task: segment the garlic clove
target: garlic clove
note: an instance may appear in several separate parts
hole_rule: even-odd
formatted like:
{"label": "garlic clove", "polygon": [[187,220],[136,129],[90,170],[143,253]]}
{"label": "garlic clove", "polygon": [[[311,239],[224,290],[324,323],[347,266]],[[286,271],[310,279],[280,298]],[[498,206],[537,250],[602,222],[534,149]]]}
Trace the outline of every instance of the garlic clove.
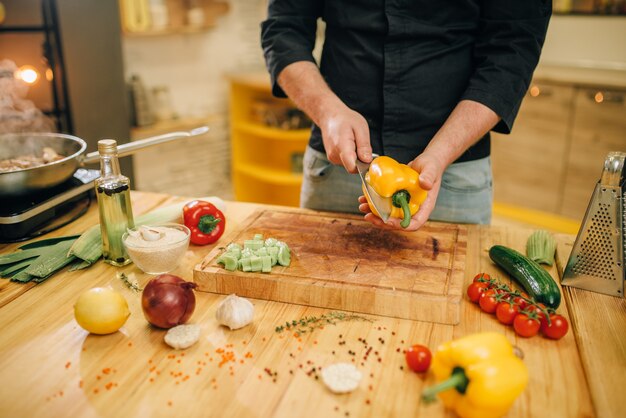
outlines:
{"label": "garlic clove", "polygon": [[200,326],[196,324],[187,324],[183,325],[179,325],[169,329],[164,337],[164,342],[171,347],[177,349],[185,349],[195,344],[200,339]]}
{"label": "garlic clove", "polygon": [[163,232],[159,231],[155,229],[144,226],[140,226],[139,229],[140,232],[142,237],[145,241],[156,241],[160,239],[164,236]]}
{"label": "garlic clove", "polygon": [[322,368],[321,376],[324,383],[332,392],[340,394],[350,392],[357,389],[362,378],[362,374],[352,363],[336,363]]}
{"label": "garlic clove", "polygon": [[239,297],[235,294],[231,294],[224,299],[219,305],[216,312],[216,318],[220,324],[228,327],[233,330],[242,328],[252,322],[254,314],[254,307],[250,301],[244,298]]}

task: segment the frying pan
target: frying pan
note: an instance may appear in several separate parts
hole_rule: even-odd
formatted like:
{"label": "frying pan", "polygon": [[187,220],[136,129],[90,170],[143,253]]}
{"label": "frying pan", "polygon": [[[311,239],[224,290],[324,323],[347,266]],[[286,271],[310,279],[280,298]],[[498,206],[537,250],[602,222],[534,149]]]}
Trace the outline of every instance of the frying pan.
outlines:
{"label": "frying pan", "polygon": [[[39,191],[59,184],[70,178],[80,165],[95,163],[99,161],[99,153],[95,151],[84,155],[87,145],[85,141],[75,136],[55,133],[10,133],[0,135],[0,160],[26,155],[42,156],[44,147],[49,147],[55,150],[58,154],[67,156],[63,159],[35,167],[15,171],[0,173],[0,197],[7,197],[27,194]],[[186,137],[201,135],[209,131],[209,127],[203,126],[189,131],[179,131],[118,145],[118,156],[120,157],[132,154],[141,149]]]}

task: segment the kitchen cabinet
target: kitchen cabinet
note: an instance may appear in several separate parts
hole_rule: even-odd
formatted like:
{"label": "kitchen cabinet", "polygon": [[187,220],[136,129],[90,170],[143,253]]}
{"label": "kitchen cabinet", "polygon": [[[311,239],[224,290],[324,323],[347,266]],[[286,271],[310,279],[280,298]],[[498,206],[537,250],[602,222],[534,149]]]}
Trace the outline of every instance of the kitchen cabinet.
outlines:
{"label": "kitchen cabinet", "polygon": [[599,179],[604,160],[609,151],[626,151],[626,85],[611,88],[551,80],[535,79],[525,97],[511,135],[492,134],[492,158],[494,177],[494,200],[498,202],[551,213],[580,221],[583,217],[595,184]]}
{"label": "kitchen cabinet", "polygon": [[619,151],[626,152],[626,90],[621,90],[602,88],[581,88],[577,90],[574,102],[571,142],[566,158],[568,162],[564,178],[564,186],[560,211],[563,215],[573,217],[582,217],[586,209],[595,185],[599,179],[603,168],[603,162],[609,151]]}
{"label": "kitchen cabinet", "polygon": [[[278,127],[277,125],[285,124],[285,115],[289,114],[295,107],[289,100],[272,98],[267,74],[248,74],[230,76],[230,127],[232,150],[232,177],[235,199],[241,201],[298,206],[302,176],[302,160],[310,132],[310,128],[292,129],[288,126]],[[303,127],[304,123],[295,127]]]}
{"label": "kitchen cabinet", "polygon": [[566,165],[565,157],[568,143],[568,121],[571,105],[574,95],[574,87],[535,83],[526,95],[511,135],[492,134],[492,164],[494,176],[494,200],[528,208],[558,213],[559,209],[559,197],[563,173]]}

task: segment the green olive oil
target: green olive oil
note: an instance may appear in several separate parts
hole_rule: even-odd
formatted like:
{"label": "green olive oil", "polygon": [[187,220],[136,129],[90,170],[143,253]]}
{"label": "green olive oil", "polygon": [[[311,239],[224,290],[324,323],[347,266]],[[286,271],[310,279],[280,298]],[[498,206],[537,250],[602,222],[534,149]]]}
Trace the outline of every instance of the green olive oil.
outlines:
{"label": "green olive oil", "polygon": [[121,174],[117,154],[117,143],[113,140],[102,140],[97,143],[101,158],[101,177],[95,181],[95,186],[99,209],[104,261],[115,266],[122,266],[127,264],[131,261],[123,245],[122,236],[128,228],[133,228],[134,224],[130,196],[130,180]]}

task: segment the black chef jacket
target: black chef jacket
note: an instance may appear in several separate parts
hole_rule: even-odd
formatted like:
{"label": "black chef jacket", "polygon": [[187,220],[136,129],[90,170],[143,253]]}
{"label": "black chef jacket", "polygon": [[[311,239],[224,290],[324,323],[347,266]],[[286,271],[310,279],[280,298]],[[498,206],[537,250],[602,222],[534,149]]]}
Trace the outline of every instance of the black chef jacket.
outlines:
{"label": "black chef jacket", "polygon": [[[286,97],[275,79],[287,65],[297,61],[315,62],[312,53],[315,42],[317,18],[322,18],[326,22],[325,40],[319,69],[330,88],[347,106],[363,115],[368,122],[373,152],[407,163],[420,154],[460,100],[472,100],[486,105],[500,117],[502,121],[493,129],[498,132],[509,133],[538,61],[552,9],[551,0],[270,0],[267,19],[261,24],[261,40],[275,96]],[[490,146],[488,134],[456,160],[465,161],[488,157]],[[320,129],[314,125],[309,144],[316,150],[324,152]]]}

